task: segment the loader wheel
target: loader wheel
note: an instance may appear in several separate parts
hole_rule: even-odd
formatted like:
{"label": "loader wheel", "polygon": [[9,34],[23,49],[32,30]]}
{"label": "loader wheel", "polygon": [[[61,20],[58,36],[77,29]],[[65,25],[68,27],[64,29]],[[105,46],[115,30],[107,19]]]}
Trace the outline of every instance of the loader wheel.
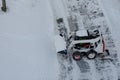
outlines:
{"label": "loader wheel", "polygon": [[91,59],[95,59],[97,55],[97,52],[94,50],[90,50],[87,54],[87,58],[91,60]]}
{"label": "loader wheel", "polygon": [[75,61],[78,61],[82,59],[82,56],[80,52],[76,51],[77,52],[74,52],[72,56]]}

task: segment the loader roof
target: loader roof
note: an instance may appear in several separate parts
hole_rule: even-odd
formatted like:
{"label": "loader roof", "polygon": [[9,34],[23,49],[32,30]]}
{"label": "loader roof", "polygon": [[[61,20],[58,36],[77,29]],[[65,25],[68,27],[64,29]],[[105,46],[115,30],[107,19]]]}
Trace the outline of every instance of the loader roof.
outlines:
{"label": "loader roof", "polygon": [[87,30],[80,30],[76,32],[76,36],[80,36],[78,37],[84,36],[88,36],[88,34]]}

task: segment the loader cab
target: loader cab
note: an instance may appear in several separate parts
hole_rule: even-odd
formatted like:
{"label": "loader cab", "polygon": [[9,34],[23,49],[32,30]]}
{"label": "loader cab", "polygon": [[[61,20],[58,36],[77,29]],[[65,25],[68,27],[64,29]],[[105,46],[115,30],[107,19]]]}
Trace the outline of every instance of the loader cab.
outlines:
{"label": "loader cab", "polygon": [[90,31],[88,30],[84,30],[82,31],[78,31],[77,30],[76,35],[74,39],[75,40],[85,40],[94,39],[100,36],[99,30]]}
{"label": "loader cab", "polygon": [[77,49],[92,49],[98,46],[98,43],[100,43],[101,39],[98,39],[96,42],[96,39],[100,37],[100,35],[99,30],[91,31],[86,30],[82,30],[77,32],[76,31],[76,36],[74,38],[74,43],[75,41],[74,48]]}

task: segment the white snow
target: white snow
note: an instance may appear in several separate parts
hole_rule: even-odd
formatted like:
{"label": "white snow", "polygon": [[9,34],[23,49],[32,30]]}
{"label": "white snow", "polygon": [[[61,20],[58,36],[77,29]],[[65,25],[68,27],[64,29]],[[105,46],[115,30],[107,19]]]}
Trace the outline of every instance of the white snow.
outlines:
{"label": "white snow", "polygon": [[101,1],[99,2],[103,5],[102,6],[105,13],[106,18],[109,24],[109,27],[112,34],[112,36],[114,40],[115,44],[117,48],[117,51],[120,52],[119,45],[120,47],[120,34],[119,36],[120,32],[120,26],[119,28],[120,24],[120,0],[99,0],[97,1]]}
{"label": "white snow", "polygon": [[[99,68],[100,65],[100,68],[103,67],[103,70],[100,70],[100,73],[96,71],[95,72],[96,66],[94,61],[92,62],[90,62],[86,60],[86,62],[88,62],[89,67],[90,65],[91,71],[89,72],[83,73],[79,73],[79,69],[78,72],[73,70],[73,74],[80,74],[80,76],[73,75],[73,79],[75,76],[75,79],[79,79],[80,77],[80,79],[84,78],[82,79],[96,80],[97,77],[97,80],[103,79],[104,78],[106,80],[110,79],[112,80],[116,80],[118,79],[117,70],[115,68],[115,66],[114,66],[108,62],[100,63],[97,67]],[[120,8],[117,8],[120,6],[118,6],[119,4],[116,5],[117,2],[119,1],[115,0],[117,1],[111,0],[112,1],[106,0],[98,0],[100,3],[100,8],[101,6],[103,10],[107,21],[107,23],[109,23],[111,33],[112,33],[112,35],[113,36],[115,41],[118,40],[119,42],[119,37],[115,37],[116,35],[116,33],[115,35],[113,31],[113,34],[112,31],[113,26],[117,25],[116,27],[118,28],[118,24],[116,23],[115,22],[117,20],[119,19],[114,18],[114,14],[115,15],[117,14],[110,11],[114,11],[115,10],[114,7],[115,9],[115,5],[117,9],[116,12],[119,12],[119,10]],[[65,8],[64,8],[63,10],[59,11],[57,8],[56,6],[56,11],[57,9],[59,13],[60,12],[63,13],[65,12],[61,12],[61,11],[65,11],[67,10],[66,7],[68,6],[65,6],[67,2],[63,2]],[[97,24],[102,22],[98,22],[103,20],[99,20],[94,22]],[[73,1],[76,2],[73,0],[69,0],[68,5],[69,3],[70,2],[71,4],[75,4],[72,2],[69,1]],[[95,8],[97,7],[93,7],[91,9]],[[119,13],[116,15],[118,16],[119,16]],[[73,68],[76,70],[76,67]],[[110,20],[115,20],[114,21],[113,23],[113,21]],[[112,72],[114,73],[110,73],[110,71]],[[112,18],[111,16],[113,16],[113,18]],[[59,15],[58,13],[57,16]],[[108,15],[109,14],[110,14],[112,15]],[[60,0],[62,1],[64,0]],[[70,7],[69,5],[68,7]],[[111,19],[109,18],[111,17]],[[97,62],[99,62],[98,60]],[[119,48],[119,45],[118,46]]]}
{"label": "white snow", "polygon": [[57,56],[55,52],[54,44],[53,27],[53,18],[51,9],[48,0],[6,0],[8,9],[9,10],[5,13],[1,11],[0,12],[0,80],[57,80],[58,73]]}
{"label": "white snow", "polygon": [[[5,13],[1,11],[0,12],[0,80],[58,80],[59,69],[59,65],[57,60],[57,56],[54,44],[54,33],[53,29],[54,25],[54,19],[50,4],[49,5],[49,0],[6,0],[8,9],[9,10]],[[101,3],[101,7],[103,8],[106,18],[107,19],[110,26],[110,30],[114,39],[114,41],[116,45],[118,53],[119,53],[120,49],[119,50],[120,42],[120,30],[119,32],[120,28],[119,29],[120,23],[120,0],[97,0]],[[79,69],[77,65],[74,64],[73,77],[75,80],[79,79],[79,75],[80,73],[78,69]],[[61,11],[61,6],[58,6],[59,9],[58,12],[63,12],[58,14],[56,10],[56,14],[57,14],[61,15],[56,17],[58,18],[63,17],[65,18],[65,11],[64,13],[62,9]],[[56,5],[59,5],[59,2],[55,1]],[[95,75],[94,73],[90,75],[93,77]],[[93,65],[89,65],[93,67],[95,66]],[[94,68],[91,69],[94,70]],[[113,72],[117,73],[114,71],[113,71]]]}
{"label": "white snow", "polygon": [[[102,2],[103,9],[105,13],[106,18],[108,21],[110,30],[112,34],[112,38],[113,37],[116,48],[118,55],[118,59],[120,62],[120,57],[119,59],[120,55],[120,52],[119,54],[120,50],[119,48],[120,46],[120,34],[119,36],[120,32],[120,26],[119,28],[120,24],[120,0],[99,0],[100,2],[101,4]],[[120,74],[119,66],[117,71],[119,72],[118,75]]]}

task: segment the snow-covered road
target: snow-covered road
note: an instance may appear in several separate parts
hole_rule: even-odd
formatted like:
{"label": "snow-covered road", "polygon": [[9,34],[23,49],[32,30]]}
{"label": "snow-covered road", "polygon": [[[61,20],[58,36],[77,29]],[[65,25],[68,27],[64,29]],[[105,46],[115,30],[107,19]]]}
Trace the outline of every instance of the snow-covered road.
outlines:
{"label": "snow-covered road", "polygon": [[[114,40],[113,41],[112,36],[115,36],[115,34],[111,36],[111,32],[113,27],[115,23],[110,20],[109,22],[109,16],[111,15],[107,15],[108,10],[110,11],[112,10],[105,7],[110,3],[113,2],[106,2],[98,0],[99,2],[99,3],[95,0],[85,0],[87,1],[81,0],[76,0],[78,1],[70,0],[57,0],[59,1],[59,5],[54,3],[53,5],[52,3],[53,9],[54,7],[53,11],[55,14],[54,16],[58,16],[60,17],[55,17],[54,21],[55,20],[59,18],[63,18],[63,19],[67,18],[68,22],[69,25],[71,29],[70,29],[71,31],[77,29],[79,29],[74,27],[79,27],[80,30],[81,26],[81,18],[83,23],[84,23],[83,26],[88,29],[93,28],[89,26],[94,26],[100,25],[101,29],[105,39],[106,46],[110,51],[111,56],[113,60],[112,62],[108,60],[104,61],[96,60],[91,61],[84,59],[78,62],[77,63],[77,64],[79,68],[78,72],[76,72],[74,73],[78,73],[79,75],[77,80],[118,80],[120,78],[119,75],[119,68],[120,70],[119,61],[119,50],[115,47]],[[61,65],[62,68],[64,66],[64,70],[62,70],[63,68],[61,70],[62,73],[63,71],[64,73],[65,74],[61,73],[61,75],[63,75],[60,79],[63,80],[65,79],[66,80],[74,79],[74,77],[77,77],[72,75],[75,69],[76,68],[72,66],[76,64],[69,63],[69,60],[66,60],[66,61],[61,58],[59,58],[60,54],[58,57],[58,58]],[[62,6],[60,10],[55,6],[59,6],[62,5],[64,6],[64,9]],[[70,67],[74,68],[65,72],[66,68],[67,70]],[[63,16],[59,15],[60,13],[64,14]],[[59,14],[57,14],[55,13],[57,10]],[[110,25],[110,29],[111,31],[109,31],[109,27]],[[64,63],[68,62],[67,65]],[[115,4],[114,4],[111,6],[115,6]],[[113,14],[110,16],[114,15],[116,14]],[[70,71],[71,73],[71,74],[69,73]],[[66,75],[66,77],[63,76]],[[65,16],[67,17],[62,17]],[[105,4],[106,6],[104,6]],[[56,7],[56,11],[55,9]],[[63,10],[61,9],[63,8]],[[117,10],[119,10],[118,8]],[[117,54],[117,58],[116,56]],[[104,2],[104,5],[103,4]]]}
{"label": "snow-covered road", "polygon": [[53,25],[53,18],[51,9],[48,0],[6,0],[8,9],[9,10],[5,13],[1,11],[0,12],[0,80],[57,80],[58,67],[57,62],[55,50],[54,46]]}
{"label": "snow-covered road", "polygon": [[[119,46],[120,46],[119,42],[120,44],[120,34],[119,36],[120,32],[119,29],[120,31],[120,26],[119,28],[120,24],[120,21],[119,23],[120,19],[120,7],[119,3],[120,5],[120,0],[98,0],[101,4],[103,7],[104,12],[105,10],[105,16],[107,17],[108,21],[109,25],[110,24],[109,28],[110,28],[112,34],[111,34],[114,40],[114,42],[116,45],[117,49],[116,49],[119,53],[120,51]],[[120,57],[120,54],[118,54],[119,55]]]}
{"label": "snow-covered road", "polygon": [[[29,0],[6,0],[8,9],[9,10],[5,13],[1,11],[0,12],[0,80],[72,80],[70,79],[77,80],[88,80],[88,78],[92,80],[97,80],[102,79],[101,77],[105,78],[102,80],[109,80],[107,79],[117,80],[117,75],[115,71],[116,71],[114,67],[115,67],[111,62],[107,61],[105,65],[102,61],[100,64],[96,64],[97,60],[93,61],[89,61],[85,59],[83,61],[79,62],[76,63],[75,61],[71,62],[67,59],[66,61],[61,55],[57,55],[55,51],[54,40],[54,25],[54,18],[64,17],[65,18],[65,22],[68,28],[68,25],[66,17],[69,13],[65,10],[67,10],[67,6],[64,2],[66,0]],[[120,36],[120,27],[119,29],[120,23],[120,0],[98,0],[103,10],[107,20],[108,20],[109,26],[116,48],[118,54],[119,56]],[[53,11],[52,13],[53,6],[52,8],[49,2],[52,1],[53,4],[56,4],[53,10],[57,9],[57,11]],[[64,4],[60,4],[61,1],[63,1]],[[94,67],[98,68],[98,70],[95,70]],[[104,67],[109,67],[108,68],[100,69]],[[101,72],[96,72],[101,69]],[[77,4],[73,2],[72,4]],[[99,74],[100,75],[102,75],[100,78]],[[85,63],[82,65],[80,64]],[[100,65],[103,64],[104,66]],[[88,65],[89,62],[89,67]],[[98,65],[97,67],[95,66]],[[112,74],[107,74],[110,73]],[[120,74],[119,77],[120,79]]]}

